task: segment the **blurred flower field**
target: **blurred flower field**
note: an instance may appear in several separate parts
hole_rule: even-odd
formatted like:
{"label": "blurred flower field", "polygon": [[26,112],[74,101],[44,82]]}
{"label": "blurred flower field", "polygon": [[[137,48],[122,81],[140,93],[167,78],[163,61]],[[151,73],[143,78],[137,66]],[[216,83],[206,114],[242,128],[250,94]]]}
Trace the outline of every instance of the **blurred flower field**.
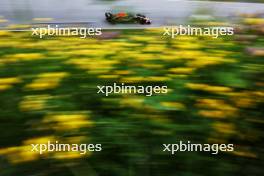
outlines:
{"label": "blurred flower field", "polygon": [[[31,36],[31,32],[14,32],[0,31],[0,133],[0,176],[44,176],[48,175],[79,176],[85,175],[98,176],[132,176],[137,175],[166,176],[179,175],[183,176],[214,175],[263,175],[263,101],[264,97],[263,62],[264,51],[263,18],[244,17],[234,37],[228,38],[221,37],[217,39],[203,36],[179,36],[174,39],[164,38],[162,29],[130,30],[123,30],[118,37],[109,39],[66,37],[54,37],[39,39]],[[44,143],[49,140],[58,140],[65,143],[102,143],[103,152],[85,155],[69,152],[53,152],[42,155],[31,152],[30,143]],[[234,143],[235,151],[213,155],[201,152],[177,153],[174,157],[162,152],[162,143],[175,143],[180,140],[196,143]],[[107,97],[97,93],[97,85],[110,85],[115,82],[136,85],[167,85],[170,93],[148,97],[141,95],[114,95]]]}

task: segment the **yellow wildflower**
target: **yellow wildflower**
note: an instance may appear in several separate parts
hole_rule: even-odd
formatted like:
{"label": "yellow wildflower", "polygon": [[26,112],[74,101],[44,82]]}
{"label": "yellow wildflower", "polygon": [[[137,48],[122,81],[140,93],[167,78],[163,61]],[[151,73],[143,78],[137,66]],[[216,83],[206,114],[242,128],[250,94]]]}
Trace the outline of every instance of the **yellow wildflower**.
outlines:
{"label": "yellow wildflower", "polygon": [[64,72],[55,72],[51,73],[43,73],[37,76],[39,77],[36,79],[31,83],[25,86],[26,89],[31,90],[43,90],[55,88],[59,85],[60,81],[65,77],[69,75],[68,73]]}
{"label": "yellow wildflower", "polygon": [[170,68],[169,71],[170,72],[178,74],[191,74],[195,69],[194,68],[190,68],[186,67],[187,68]]}
{"label": "yellow wildflower", "polygon": [[85,114],[80,113],[76,114],[72,113],[73,114],[52,114],[48,115],[44,118],[43,122],[48,124],[51,123],[53,128],[56,130],[64,131],[65,130],[73,130],[78,129],[84,127],[89,127],[93,125],[93,122],[89,120],[89,116],[88,116]]}
{"label": "yellow wildflower", "polygon": [[185,110],[186,108],[186,107],[183,103],[177,102],[161,102],[161,105],[165,107],[174,109],[179,110]]}
{"label": "yellow wildflower", "polygon": [[24,97],[22,101],[20,102],[19,107],[21,111],[35,111],[44,109],[46,105],[46,102],[52,97],[49,95],[31,95],[33,96],[28,96]]}
{"label": "yellow wildflower", "polygon": [[186,87],[194,90],[200,90],[208,92],[221,94],[224,93],[228,92],[232,92],[232,89],[228,87],[220,86],[214,86],[206,84],[192,83],[188,83],[187,82]]}

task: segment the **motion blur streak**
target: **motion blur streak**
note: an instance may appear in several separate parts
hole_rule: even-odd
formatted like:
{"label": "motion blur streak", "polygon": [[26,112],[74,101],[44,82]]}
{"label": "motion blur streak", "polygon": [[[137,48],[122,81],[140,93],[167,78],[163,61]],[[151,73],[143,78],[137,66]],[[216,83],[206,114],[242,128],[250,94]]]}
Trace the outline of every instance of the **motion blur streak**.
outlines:
{"label": "motion blur streak", "polygon": [[[189,16],[188,21],[191,25],[212,26],[235,25],[235,36],[223,36],[216,38],[204,36],[178,36],[173,39],[163,36],[163,28],[119,30],[103,30],[103,35],[84,39],[76,37],[56,37],[41,39],[31,36],[31,32],[13,32],[0,30],[0,176],[80,176],[84,175],[99,176],[171,176],[175,175],[206,176],[216,175],[223,176],[243,175],[258,176],[263,175],[263,140],[263,114],[262,110],[264,99],[263,59],[264,53],[264,19],[261,13],[245,13],[234,14],[227,19],[217,17],[202,8]],[[97,85],[114,85],[124,83],[133,86],[168,86],[168,92],[147,97],[139,94],[114,94],[107,97],[97,93]],[[44,144],[49,141],[58,141],[64,144],[102,144],[102,151],[81,155],[77,152],[55,152],[39,154],[31,151],[31,144]],[[234,144],[234,151],[220,151],[214,155],[207,152],[178,152],[173,156],[163,151],[162,144],[176,144],[180,141],[184,143],[190,141],[194,144]],[[13,20],[1,9],[0,13],[2,22],[11,29],[23,28],[24,24],[12,25],[8,23]],[[162,17],[166,21],[177,22],[177,18],[166,18],[166,12]],[[97,4],[111,4],[112,2],[101,1]],[[54,18],[54,16],[42,16],[42,18]],[[21,18],[27,15],[20,11]]]}

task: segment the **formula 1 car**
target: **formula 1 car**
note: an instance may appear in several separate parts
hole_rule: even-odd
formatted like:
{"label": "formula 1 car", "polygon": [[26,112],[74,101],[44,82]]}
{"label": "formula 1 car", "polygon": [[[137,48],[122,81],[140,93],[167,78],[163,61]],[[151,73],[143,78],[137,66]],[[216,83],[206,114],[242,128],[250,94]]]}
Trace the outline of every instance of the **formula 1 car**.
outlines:
{"label": "formula 1 car", "polygon": [[118,23],[125,24],[131,24],[136,23],[144,25],[145,24],[151,24],[151,20],[145,16],[140,14],[134,14],[130,13],[120,12],[116,14],[114,14],[107,12],[106,14],[105,12],[106,19],[109,23],[114,24],[120,24]]}

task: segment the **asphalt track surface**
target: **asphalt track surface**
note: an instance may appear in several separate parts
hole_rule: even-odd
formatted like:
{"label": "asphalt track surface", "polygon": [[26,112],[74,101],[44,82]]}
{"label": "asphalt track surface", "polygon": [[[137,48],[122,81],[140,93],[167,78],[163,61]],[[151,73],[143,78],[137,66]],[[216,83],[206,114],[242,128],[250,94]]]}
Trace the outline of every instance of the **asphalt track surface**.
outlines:
{"label": "asphalt track surface", "polygon": [[219,17],[227,18],[239,13],[264,13],[264,4],[258,3],[248,3],[226,2],[193,1],[183,0],[127,0],[117,1],[83,0],[11,0],[0,0],[0,16],[9,21],[6,23],[0,23],[0,27],[4,27],[10,24],[29,24],[33,23],[32,19],[37,18],[53,19],[49,22],[61,24],[76,23],[86,24],[94,27],[111,28],[132,28],[143,27],[139,25],[111,25],[105,22],[104,13],[108,11],[127,11],[146,14],[153,21],[153,25],[145,27],[156,27],[173,24],[183,24],[192,15],[200,11],[209,13]]}

